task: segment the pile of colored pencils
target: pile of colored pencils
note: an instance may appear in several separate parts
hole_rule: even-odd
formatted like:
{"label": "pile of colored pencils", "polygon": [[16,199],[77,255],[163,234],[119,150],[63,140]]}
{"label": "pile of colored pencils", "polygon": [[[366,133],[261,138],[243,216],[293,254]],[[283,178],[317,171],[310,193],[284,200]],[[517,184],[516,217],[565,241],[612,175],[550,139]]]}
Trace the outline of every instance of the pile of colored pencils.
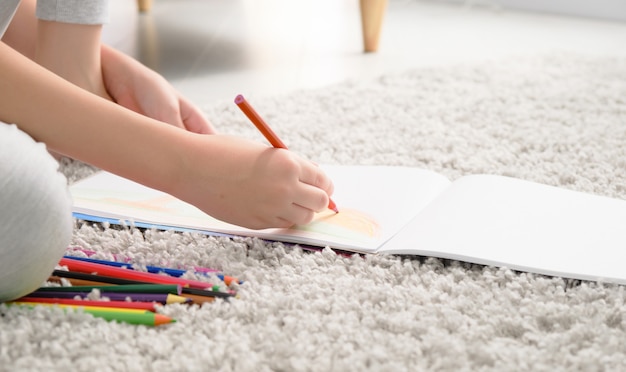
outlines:
{"label": "pile of colored pencils", "polygon": [[[217,298],[228,299],[236,295],[234,291],[228,288],[232,283],[239,282],[234,278],[214,273],[226,286],[217,286],[203,281],[182,279],[187,270],[153,266],[141,267],[147,271],[135,270],[132,264],[124,262],[100,260],[82,257],[64,256],[58,265],[68,270],[55,270],[47,282],[54,284],[42,287],[22,298],[15,300],[11,304],[23,306],[55,306],[72,310],[79,310],[110,321],[156,326],[175,322],[175,320],[157,312],[161,306],[174,303],[189,304],[200,304],[213,301]],[[197,272],[206,273],[214,270],[198,268]]]}

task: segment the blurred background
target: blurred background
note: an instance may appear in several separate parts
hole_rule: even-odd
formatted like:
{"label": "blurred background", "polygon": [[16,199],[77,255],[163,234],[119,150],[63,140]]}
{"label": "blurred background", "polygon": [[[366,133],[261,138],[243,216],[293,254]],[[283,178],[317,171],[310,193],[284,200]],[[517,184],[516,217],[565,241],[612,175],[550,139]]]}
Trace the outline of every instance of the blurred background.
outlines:
{"label": "blurred background", "polygon": [[626,55],[626,0],[388,0],[378,52],[364,54],[358,0],[153,0],[150,11],[140,13],[135,0],[111,0],[111,22],[105,26],[103,37],[105,42],[127,52],[163,75],[184,94],[197,103],[205,104],[214,101],[231,101],[239,92],[248,96],[275,95],[303,89],[316,88],[350,79],[370,79],[385,74],[404,71],[424,66],[485,61],[511,56],[525,56],[554,52],[570,52],[597,55]]}

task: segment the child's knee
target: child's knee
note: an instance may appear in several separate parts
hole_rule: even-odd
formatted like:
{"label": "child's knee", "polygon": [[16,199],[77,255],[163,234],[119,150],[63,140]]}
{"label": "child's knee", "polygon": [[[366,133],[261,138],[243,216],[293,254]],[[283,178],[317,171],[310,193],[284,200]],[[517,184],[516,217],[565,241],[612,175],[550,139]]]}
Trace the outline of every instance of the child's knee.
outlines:
{"label": "child's knee", "polygon": [[65,177],[58,172],[58,164],[48,153],[44,145],[35,141],[15,126],[0,123],[0,301],[5,301],[25,295],[40,286],[51,273],[63,254],[71,238],[72,230],[71,201],[68,191]]}

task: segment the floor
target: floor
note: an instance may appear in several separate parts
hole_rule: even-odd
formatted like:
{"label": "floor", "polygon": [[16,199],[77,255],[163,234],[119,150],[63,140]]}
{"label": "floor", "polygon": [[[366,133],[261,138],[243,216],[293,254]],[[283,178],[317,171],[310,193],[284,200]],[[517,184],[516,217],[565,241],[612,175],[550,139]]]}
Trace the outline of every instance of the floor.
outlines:
{"label": "floor", "polygon": [[112,1],[112,20],[104,29],[104,40],[133,55],[145,64],[161,73],[176,87],[193,101],[204,104],[218,100],[232,100],[239,92],[248,96],[275,95],[337,83],[347,79],[368,79],[387,73],[399,72],[418,67],[491,59],[513,55],[525,55],[551,51],[569,51],[592,54],[626,54],[626,22],[622,22],[506,10],[493,5],[497,0],[470,1],[470,5],[455,5],[429,0],[389,0],[379,52],[363,54],[358,0],[154,0],[153,8],[148,14],[138,14],[134,1]]}

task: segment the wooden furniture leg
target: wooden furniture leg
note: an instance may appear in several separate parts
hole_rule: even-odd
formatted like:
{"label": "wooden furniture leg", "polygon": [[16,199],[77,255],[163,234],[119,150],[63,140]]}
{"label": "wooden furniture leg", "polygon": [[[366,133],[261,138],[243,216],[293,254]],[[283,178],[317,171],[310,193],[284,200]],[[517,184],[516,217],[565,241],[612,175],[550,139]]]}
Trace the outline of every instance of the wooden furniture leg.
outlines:
{"label": "wooden furniture leg", "polygon": [[137,0],[137,2],[138,8],[140,12],[149,12],[152,6],[152,0]]}
{"label": "wooden furniture leg", "polygon": [[360,0],[360,7],[364,48],[364,52],[376,52],[378,48],[384,15],[387,5],[387,0]]}
{"label": "wooden furniture leg", "polygon": [[[378,48],[385,10],[386,10],[388,0],[360,0],[360,7],[362,26],[362,31],[364,47],[364,52],[376,52]],[[137,0],[138,8],[140,12],[147,12],[151,10],[153,0]]]}

